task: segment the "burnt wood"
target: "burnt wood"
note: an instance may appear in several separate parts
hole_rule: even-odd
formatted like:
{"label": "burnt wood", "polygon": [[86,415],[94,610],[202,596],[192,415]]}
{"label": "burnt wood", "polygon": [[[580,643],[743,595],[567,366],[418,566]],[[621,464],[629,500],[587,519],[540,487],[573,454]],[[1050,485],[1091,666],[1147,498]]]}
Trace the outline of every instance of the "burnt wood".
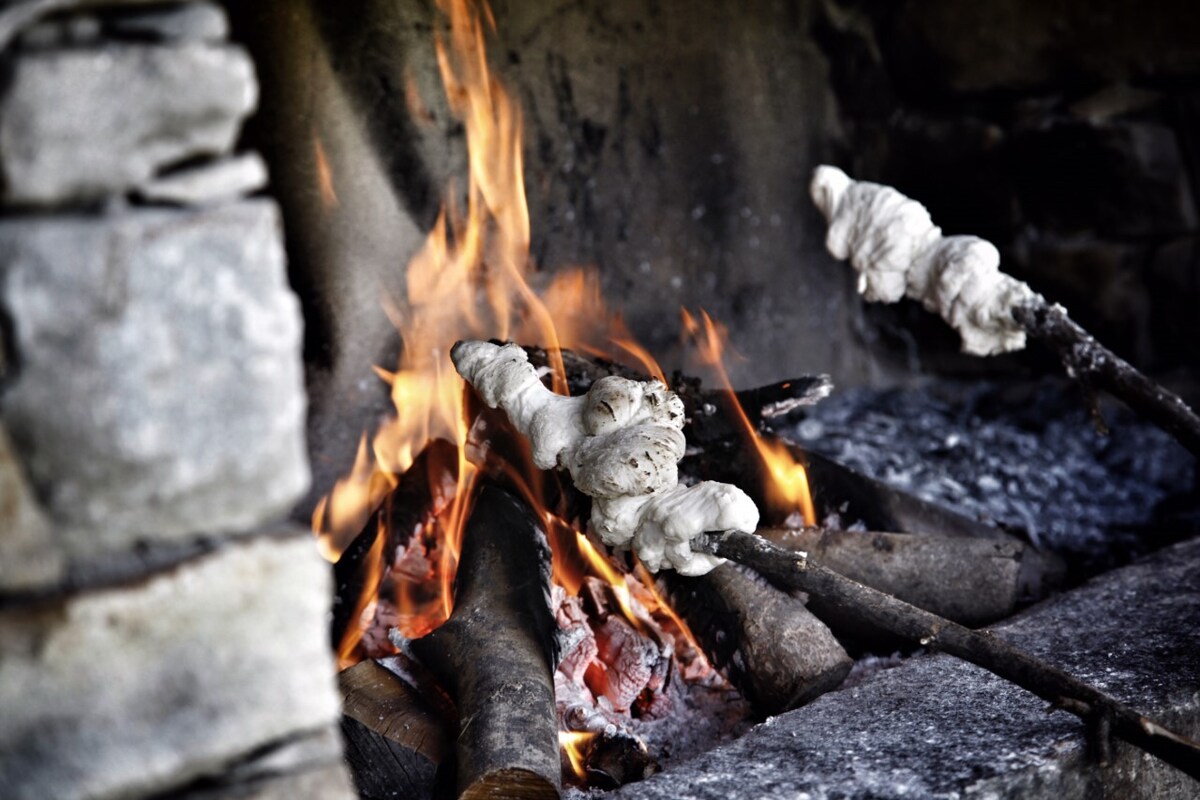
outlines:
{"label": "burnt wood", "polygon": [[[788,550],[806,552],[809,557],[851,579],[894,596],[923,609],[971,627],[993,622],[1011,615],[1021,603],[1031,600],[1024,582],[1024,559],[1030,549],[1017,542],[935,536],[912,533],[889,533],[817,529],[760,529],[758,533],[773,543]],[[810,608],[838,630],[840,626],[830,619],[818,597],[810,599]]]}
{"label": "burnt wood", "polygon": [[550,548],[533,512],[519,499],[493,486],[484,486],[479,492],[465,529],[455,588],[454,610],[444,625],[421,639],[410,642],[411,650],[449,690],[460,712],[456,741],[458,797],[462,800],[490,797],[527,798],[558,798],[561,780],[552,672],[554,620],[549,603]]}
{"label": "burnt wood", "polygon": [[736,564],[727,562],[701,577],[683,577],[672,571],[663,571],[657,581],[698,639],[712,663],[722,669],[759,715],[773,716],[801,705],[839,686],[854,663],[827,626],[807,609],[802,601],[776,588],[754,572]]}
{"label": "burnt wood", "polygon": [[1041,299],[1013,308],[1012,316],[1030,336],[1041,341],[1056,351],[1069,375],[1089,389],[1097,388],[1108,391],[1138,413],[1172,435],[1195,456],[1200,457],[1200,418],[1180,397],[1153,381],[1100,343],[1070,318],[1062,306]]}
{"label": "burnt wood", "polygon": [[[391,564],[398,547],[407,545],[415,532],[431,511],[432,492],[428,477],[429,463],[454,464],[457,459],[455,446],[446,440],[434,439],[423,449],[398,481],[395,489],[389,493],[333,567],[336,602],[333,607],[330,633],[333,647],[338,647],[351,623],[357,619],[365,587],[378,583],[387,567]],[[372,549],[380,548],[380,559],[369,558]]]}
{"label": "burnt wood", "polygon": [[975,631],[845,577],[799,553],[780,548],[758,535],[733,531],[709,534],[699,546],[712,553],[750,567],[775,582],[820,598],[848,619],[880,627],[908,641],[967,660],[1081,718],[1098,741],[1105,742],[1114,735],[1169,763],[1194,778],[1200,779],[1200,743],[1171,731],[1080,680],[1012,646],[989,631]]}
{"label": "burnt wood", "polygon": [[343,671],[338,680],[343,712],[341,727],[345,746],[344,755],[360,796],[373,800],[399,797],[416,798],[433,798],[441,764],[450,762],[453,715],[436,709],[427,701],[437,697],[437,689],[426,686],[418,688],[376,662],[369,659]]}

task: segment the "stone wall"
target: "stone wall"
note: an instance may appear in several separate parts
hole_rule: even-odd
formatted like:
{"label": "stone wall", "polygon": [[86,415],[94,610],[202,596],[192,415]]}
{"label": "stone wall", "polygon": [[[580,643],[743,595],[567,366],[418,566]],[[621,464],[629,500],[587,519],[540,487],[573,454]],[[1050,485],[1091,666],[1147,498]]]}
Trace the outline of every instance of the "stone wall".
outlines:
{"label": "stone wall", "polygon": [[229,42],[225,11],[207,1],[159,3],[30,0],[0,10],[0,307],[3,337],[0,447],[0,787],[12,798],[352,796],[333,725],[339,713],[326,629],[331,577],[308,532],[281,520],[309,485],[299,304],[288,286],[279,210],[263,196],[266,168],[257,154],[233,152],[244,120],[259,101],[255,71],[246,52]]}

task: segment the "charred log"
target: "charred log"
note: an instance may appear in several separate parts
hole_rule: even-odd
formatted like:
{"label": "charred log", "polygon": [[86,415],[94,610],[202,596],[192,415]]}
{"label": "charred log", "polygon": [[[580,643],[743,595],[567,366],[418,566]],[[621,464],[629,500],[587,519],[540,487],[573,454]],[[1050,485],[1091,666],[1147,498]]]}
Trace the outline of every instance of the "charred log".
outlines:
{"label": "charred log", "polygon": [[748,566],[777,583],[818,598],[851,620],[880,627],[908,641],[967,660],[1081,718],[1104,748],[1113,735],[1169,763],[1194,778],[1200,779],[1200,743],[1175,733],[1080,680],[1016,648],[986,630],[975,631],[852,580],[797,553],[777,547],[759,535],[737,532],[711,533],[703,544],[709,552]]}
{"label": "charred log", "polygon": [[761,716],[772,716],[799,706],[838,686],[852,667],[852,661],[827,627],[800,602],[748,570],[735,564],[724,564],[706,575],[690,579],[667,570],[657,580],[704,647],[711,661],[723,670]]}
{"label": "charred log", "polygon": [[[816,529],[759,529],[759,534],[773,543],[790,551],[803,551],[814,560],[851,579],[894,596],[923,609],[971,627],[993,622],[1011,615],[1020,604],[1031,601],[1033,588],[1026,583],[1024,559],[1030,550],[1021,543],[903,533],[885,533]],[[810,598],[810,608],[838,631],[841,627],[818,598]]]}
{"label": "charred log", "polygon": [[465,531],[456,584],[454,610],[447,622],[428,636],[409,643],[414,654],[448,687],[458,707],[460,720],[456,740],[458,797],[557,798],[561,781],[552,672],[554,621],[549,603],[550,555],[545,536],[531,510],[516,498],[495,487],[485,486],[479,493]]}
{"label": "charred log", "polygon": [[1102,389],[1108,391],[1140,414],[1172,435],[1194,455],[1200,457],[1200,418],[1180,397],[1153,381],[1100,343],[1070,318],[1062,306],[1049,304],[1040,299],[1014,308],[1011,314],[1032,338],[1039,339],[1057,352],[1068,374],[1079,381],[1088,389]]}
{"label": "charred log", "polygon": [[366,596],[364,590],[367,586],[378,585],[387,567],[392,563],[399,548],[407,546],[415,533],[431,512],[433,493],[429,475],[430,464],[455,464],[456,456],[454,445],[447,441],[438,439],[430,442],[417,457],[393,490],[368,520],[362,531],[351,543],[334,565],[335,595],[331,626],[331,639],[335,649],[361,610],[355,602]]}
{"label": "charred log", "polygon": [[439,777],[439,767],[449,761],[453,716],[431,706],[428,700],[437,697],[437,689],[415,687],[378,663],[368,659],[339,674],[343,714],[341,726],[345,748],[344,754],[359,793],[363,798],[432,797]]}

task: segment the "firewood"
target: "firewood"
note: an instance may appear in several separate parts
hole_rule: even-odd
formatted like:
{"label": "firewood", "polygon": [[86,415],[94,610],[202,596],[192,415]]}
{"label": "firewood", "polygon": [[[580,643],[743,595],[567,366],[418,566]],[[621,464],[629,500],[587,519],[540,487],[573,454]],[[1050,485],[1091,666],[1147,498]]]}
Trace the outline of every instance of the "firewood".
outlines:
{"label": "firewood", "polygon": [[366,798],[433,797],[440,765],[447,762],[450,751],[449,733],[453,716],[435,710],[428,701],[437,696],[435,688],[415,687],[378,663],[368,659],[344,671],[339,676],[343,715],[341,726],[345,748],[345,757],[360,795]]}
{"label": "firewood", "polygon": [[1038,298],[1012,309],[1012,316],[1030,336],[1043,342],[1058,354],[1068,374],[1089,390],[1102,389],[1109,392],[1145,418],[1172,435],[1195,456],[1200,457],[1200,417],[1178,396],[1152,380],[1104,346],[1069,317],[1065,308]]}
{"label": "firewood", "polygon": [[847,578],[800,553],[782,549],[758,535],[733,531],[708,534],[700,545],[714,554],[748,566],[778,584],[818,597],[851,620],[880,627],[911,642],[969,661],[1081,718],[1103,745],[1114,735],[1200,780],[1200,743],[1173,732],[1091,686],[1003,641],[988,630],[973,630]]}
{"label": "firewood", "polygon": [[552,672],[554,619],[549,605],[550,555],[545,536],[530,508],[502,489],[487,485],[480,490],[464,534],[452,615],[442,626],[425,637],[407,643],[413,653],[449,688],[460,715],[456,742],[458,797],[462,800],[485,797],[558,798],[561,780]]}
{"label": "firewood", "polygon": [[774,587],[756,574],[736,564],[725,563],[706,575],[688,579],[672,571],[662,573],[657,581],[701,643],[710,660],[725,672],[760,716],[773,716],[801,705],[840,685],[853,663],[831,632],[801,601]]}
{"label": "firewood", "polygon": [[[773,543],[790,551],[803,551],[818,562],[858,582],[887,593],[923,609],[971,627],[993,622],[1011,615],[1021,602],[1030,600],[1023,561],[1030,549],[1017,542],[936,536],[911,533],[889,533],[815,529],[760,529],[758,533]],[[835,609],[825,608],[820,598],[813,597],[808,605],[835,630],[844,630],[844,621],[835,619]]]}
{"label": "firewood", "polygon": [[[452,443],[436,438],[425,447],[398,481],[397,485],[368,520],[360,534],[353,540],[334,565],[335,597],[339,599],[332,611],[331,638],[335,648],[342,641],[347,629],[361,611],[362,598],[366,598],[364,591],[368,586],[377,585],[385,570],[395,556],[398,547],[407,545],[420,524],[431,511],[432,495],[428,472],[429,463],[454,464],[457,457]],[[381,556],[374,560],[368,556],[374,548]]]}

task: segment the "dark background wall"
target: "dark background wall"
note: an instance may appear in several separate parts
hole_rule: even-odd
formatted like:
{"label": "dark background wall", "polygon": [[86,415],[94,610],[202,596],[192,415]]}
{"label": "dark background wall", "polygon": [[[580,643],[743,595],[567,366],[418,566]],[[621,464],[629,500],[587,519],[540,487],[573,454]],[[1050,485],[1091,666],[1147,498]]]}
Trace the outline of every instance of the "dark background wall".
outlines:
{"label": "dark background wall", "polygon": [[[949,329],[913,305],[868,308],[853,295],[850,271],[823,254],[823,226],[806,195],[812,166],[830,160],[860,178],[887,181],[926,203],[947,232],[982,234],[1001,246],[1007,268],[1067,307],[1120,353],[1185,388],[1200,364],[1200,262],[1194,192],[1200,151],[1200,25],[1188,2],[990,0],[968,3],[947,0],[566,1],[496,0],[492,63],[523,105],[534,258],[544,271],[586,263],[599,267],[608,301],[624,309],[633,331],[671,367],[680,365],[677,309],[704,307],[730,327],[734,346],[750,358],[733,371],[743,386],[805,372],[829,372],[840,385],[893,383],[927,373],[1013,375],[1055,367],[1036,353],[986,360],[961,357]],[[274,192],[284,206],[293,279],[307,306],[311,427],[318,492],[347,465],[357,436],[387,405],[368,365],[392,362],[399,343],[380,306],[381,292],[403,302],[403,269],[433,220],[448,178],[465,172],[463,131],[446,109],[431,45],[437,14],[427,1],[229,3],[237,34],[254,52],[263,87],[262,109],[247,137],[270,160]],[[336,203],[323,198],[315,159],[318,140],[332,169]]]}

